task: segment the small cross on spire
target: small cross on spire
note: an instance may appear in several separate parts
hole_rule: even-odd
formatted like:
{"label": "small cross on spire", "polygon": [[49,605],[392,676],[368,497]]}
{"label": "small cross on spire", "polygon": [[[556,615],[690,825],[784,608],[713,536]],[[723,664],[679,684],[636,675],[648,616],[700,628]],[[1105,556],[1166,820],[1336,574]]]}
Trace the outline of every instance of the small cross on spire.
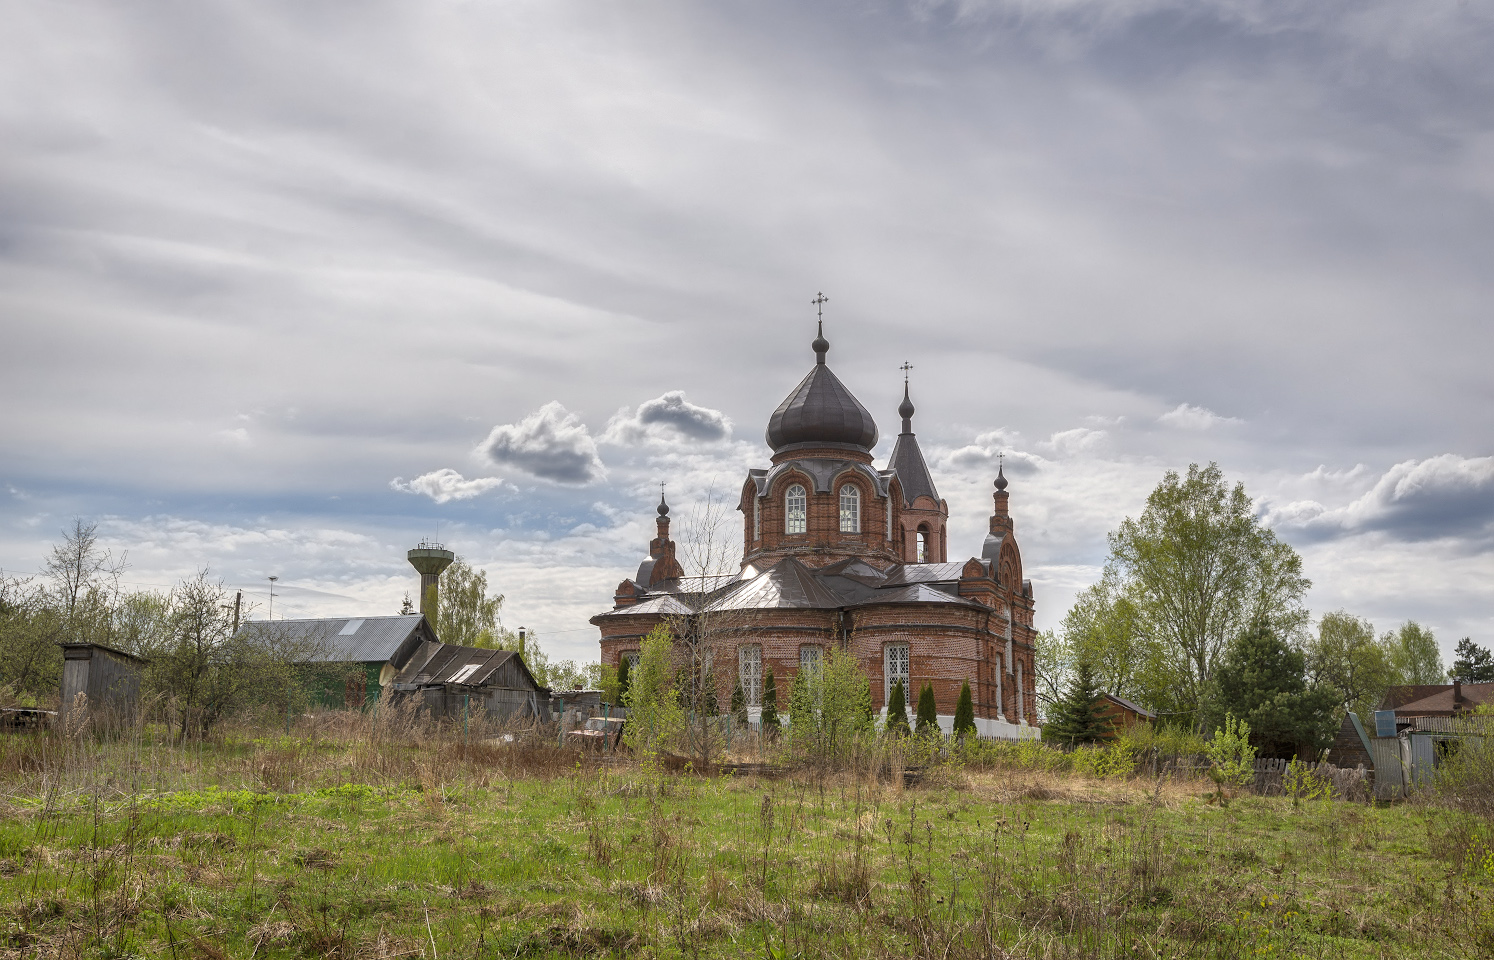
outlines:
{"label": "small cross on spire", "polygon": [[899,368],[904,372],[905,378],[905,385],[907,385],[909,379],[908,372],[915,366],[908,362],[906,362]]}
{"label": "small cross on spire", "polygon": [[817,314],[821,322],[823,318],[823,304],[829,300],[822,292],[818,292],[816,297],[811,301],[812,305],[817,305]]}

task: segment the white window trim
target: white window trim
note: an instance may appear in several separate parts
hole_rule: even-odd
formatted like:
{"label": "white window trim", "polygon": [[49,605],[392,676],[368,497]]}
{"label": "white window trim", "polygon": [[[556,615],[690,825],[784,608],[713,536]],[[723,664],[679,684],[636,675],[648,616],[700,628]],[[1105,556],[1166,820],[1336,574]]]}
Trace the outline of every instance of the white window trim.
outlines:
{"label": "white window trim", "polygon": [[[739,678],[748,707],[759,707],[761,703],[763,676],[761,647],[757,645],[745,645],[738,648],[739,660]],[[749,663],[754,667],[754,672],[747,669]]]}
{"label": "white window trim", "polygon": [[[807,507],[808,497],[806,488],[801,484],[796,483],[789,486],[785,492],[784,501],[785,506],[784,529],[785,534],[794,535],[807,533]],[[795,499],[799,500],[802,504],[800,512],[796,517],[792,504]],[[797,519],[800,529],[793,529]],[[798,497],[794,495],[798,490]]]}
{"label": "white window trim", "polygon": [[842,485],[839,491],[839,519],[840,533],[861,533],[860,489],[855,484],[847,483]]}

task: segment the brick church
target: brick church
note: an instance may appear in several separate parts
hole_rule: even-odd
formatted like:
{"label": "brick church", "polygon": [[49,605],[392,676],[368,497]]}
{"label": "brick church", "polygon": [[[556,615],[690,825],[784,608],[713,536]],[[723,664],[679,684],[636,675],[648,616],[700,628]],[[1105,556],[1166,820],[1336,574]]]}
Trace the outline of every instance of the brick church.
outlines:
{"label": "brick church", "polygon": [[667,504],[658,506],[657,535],[635,576],[618,585],[613,609],[590,619],[600,628],[602,662],[616,669],[623,658],[637,659],[641,639],[660,623],[704,611],[729,617],[728,639],[714,645],[714,668],[723,704],[739,681],[755,720],[767,669],[773,670],[782,711],[795,672],[817,668],[831,647],[852,651],[871,680],[873,706],[882,711],[898,678],[908,693],[910,719],[923,684],[932,683],[942,727],[949,732],[962,683],[969,680],[980,735],[1013,738],[1035,736],[1032,586],[1023,576],[1003,472],[997,473],[988,533],[977,557],[948,561],[947,504],[939,496],[912,428],[914,408],[907,391],[898,410],[902,428],[885,468],[878,469],[871,452],[880,436],[874,418],[827,366],[823,325],[812,345],[816,364],[771,415],[765,437],[773,453],[769,468],[749,470],[741,494],[743,549],[740,572],[708,590],[688,578],[675,556]]}

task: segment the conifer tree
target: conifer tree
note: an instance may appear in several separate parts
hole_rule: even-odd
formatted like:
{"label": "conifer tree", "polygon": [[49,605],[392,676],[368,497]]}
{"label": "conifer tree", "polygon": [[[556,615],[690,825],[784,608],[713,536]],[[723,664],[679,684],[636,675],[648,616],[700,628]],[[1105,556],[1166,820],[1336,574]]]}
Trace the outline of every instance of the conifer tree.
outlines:
{"label": "conifer tree", "polygon": [[734,686],[730,703],[731,715],[741,725],[746,726],[748,716],[744,692],[739,680]]}
{"label": "conifer tree", "polygon": [[906,707],[906,696],[902,679],[897,679],[894,684],[889,698],[887,711],[886,732],[892,735],[903,736],[909,735],[910,729]]}
{"label": "conifer tree", "polygon": [[621,703],[626,703],[630,684],[630,661],[627,656],[623,656],[618,667],[618,701]]}
{"label": "conifer tree", "polygon": [[962,685],[953,721],[953,734],[957,739],[962,739],[968,734],[974,734],[976,730],[973,707],[973,699],[970,686],[967,679]]}
{"label": "conifer tree", "polygon": [[776,734],[780,727],[780,723],[777,712],[777,696],[775,676],[770,666],[766,676],[764,686],[760,719],[761,731],[770,735]]}
{"label": "conifer tree", "polygon": [[927,733],[936,734],[940,732],[937,721],[937,706],[935,700],[935,696],[931,683],[926,683],[920,693],[917,709],[915,733],[922,735]]}
{"label": "conifer tree", "polygon": [[1110,724],[1099,715],[1099,703],[1102,695],[1092,666],[1086,661],[1079,663],[1066,692],[1054,705],[1050,719],[1043,729],[1044,738],[1069,745],[1089,743],[1107,739],[1111,732]]}

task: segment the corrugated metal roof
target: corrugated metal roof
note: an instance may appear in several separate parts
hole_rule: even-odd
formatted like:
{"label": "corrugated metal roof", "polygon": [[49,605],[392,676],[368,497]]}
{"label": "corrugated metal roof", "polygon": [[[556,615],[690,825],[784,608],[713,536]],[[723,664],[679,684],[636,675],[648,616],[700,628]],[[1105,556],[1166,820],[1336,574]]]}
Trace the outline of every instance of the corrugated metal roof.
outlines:
{"label": "corrugated metal roof", "polygon": [[251,621],[242,625],[241,632],[249,631],[259,635],[271,634],[283,640],[309,639],[317,642],[321,649],[312,662],[388,662],[393,660],[404,644],[420,631],[425,618],[421,613],[401,616],[260,621]]}

